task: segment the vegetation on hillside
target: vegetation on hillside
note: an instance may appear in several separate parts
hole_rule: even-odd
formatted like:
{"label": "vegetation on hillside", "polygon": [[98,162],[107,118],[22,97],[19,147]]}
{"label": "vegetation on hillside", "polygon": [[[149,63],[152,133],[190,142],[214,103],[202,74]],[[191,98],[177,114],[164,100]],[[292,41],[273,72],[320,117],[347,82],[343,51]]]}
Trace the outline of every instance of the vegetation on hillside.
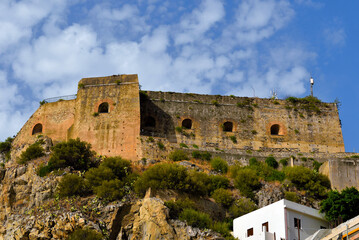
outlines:
{"label": "vegetation on hillside", "polygon": [[8,137],[4,142],[0,142],[0,154],[4,154],[6,162],[7,161],[10,159],[11,146],[11,142],[12,144],[13,139],[12,137]]}

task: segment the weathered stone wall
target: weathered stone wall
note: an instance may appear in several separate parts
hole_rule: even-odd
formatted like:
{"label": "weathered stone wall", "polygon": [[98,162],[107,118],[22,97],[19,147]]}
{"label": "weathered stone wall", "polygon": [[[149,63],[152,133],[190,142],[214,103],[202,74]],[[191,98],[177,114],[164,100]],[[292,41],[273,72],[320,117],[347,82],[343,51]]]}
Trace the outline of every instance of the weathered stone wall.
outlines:
{"label": "weathered stone wall", "polygon": [[[115,156],[119,155],[125,158],[133,160],[140,158],[139,138],[140,124],[139,88],[137,75],[120,75],[111,77],[82,79],[79,84],[79,88],[76,101],[74,124],[69,136],[73,138],[79,137],[81,140],[86,141],[92,144],[94,150],[100,155]],[[99,105],[106,102],[109,106],[108,113],[98,113]]]}
{"label": "weathered stone wall", "polygon": [[[133,160],[137,160],[143,157],[158,159],[165,157],[171,151],[181,144],[186,144],[190,149],[198,146],[200,150],[233,154],[239,154],[244,151],[283,153],[333,153],[344,152],[344,145],[338,113],[335,104],[323,103],[316,103],[313,110],[303,103],[293,104],[289,101],[228,96],[189,94],[166,92],[141,92],[141,99],[139,95],[139,87],[137,75],[113,75],[115,76],[82,79],[79,83],[79,89],[75,100],[46,103],[39,108],[23,127],[14,142],[14,146],[22,146],[33,142],[37,135],[32,133],[36,124],[42,124],[41,134],[48,135],[54,142],[77,137],[92,144],[93,148],[98,154],[111,156],[118,155]],[[158,150],[146,137],[153,137],[165,144],[166,148]],[[99,114],[99,106],[103,103],[108,103],[108,111]],[[188,130],[182,127],[184,119],[189,119],[192,123]],[[276,134],[271,133],[271,128],[276,124],[278,129]],[[225,127],[228,122],[232,125],[230,130],[225,131]]]}
{"label": "weathered stone wall", "polygon": [[[35,142],[38,137],[38,134],[42,134],[47,136],[51,138],[54,142],[66,140],[68,130],[72,125],[74,121],[75,107],[75,100],[71,100],[69,101],[60,101],[51,103],[47,103],[41,106],[37,110],[29,119],[19,132],[14,140],[13,145],[12,156],[17,156],[21,151],[25,147]],[[42,124],[42,133],[33,134],[33,130],[36,124]]]}
{"label": "weathered stone wall", "polygon": [[[216,151],[223,150],[230,153],[237,150],[243,150],[271,152],[289,152],[296,153],[300,152],[329,153],[345,152],[338,112],[335,104],[323,103],[316,103],[317,110],[305,109],[306,106],[292,105],[288,101],[267,99],[191,94],[164,92],[148,92],[141,93],[141,135],[155,137],[170,143],[173,148],[177,148],[181,142],[190,147],[195,144],[202,150]],[[180,129],[183,119],[192,119],[192,129]],[[150,148],[145,144],[150,141],[143,141],[143,151],[144,157],[151,157]],[[227,132],[222,130],[224,122],[231,122],[234,130]],[[271,135],[271,127],[275,123],[281,127],[278,135]],[[149,126],[147,122],[149,117],[155,119],[155,125]]]}
{"label": "weathered stone wall", "polygon": [[331,158],[320,167],[320,172],[328,176],[330,180],[333,189],[342,190],[347,187],[354,187],[359,188],[359,159],[355,158],[349,158],[335,159]]}

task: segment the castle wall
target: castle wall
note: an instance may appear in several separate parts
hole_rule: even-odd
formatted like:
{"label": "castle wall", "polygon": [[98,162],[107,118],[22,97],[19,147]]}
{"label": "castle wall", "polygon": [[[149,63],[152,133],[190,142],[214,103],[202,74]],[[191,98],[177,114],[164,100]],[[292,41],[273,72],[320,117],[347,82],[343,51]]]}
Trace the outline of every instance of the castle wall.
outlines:
{"label": "castle wall", "polygon": [[[335,105],[326,103],[315,103],[316,109],[308,109],[308,105],[294,105],[285,100],[277,100],[253,98],[246,98],[227,96],[220,96],[163,92],[147,92],[141,93],[141,135],[157,137],[164,141],[169,142],[172,148],[177,148],[181,142],[190,147],[196,145],[202,150],[222,150],[231,151],[237,149],[272,152],[316,152],[329,153],[344,152],[344,146],[338,113]],[[151,157],[151,147],[147,146],[148,141],[143,141],[143,157]],[[179,129],[184,119],[192,119],[192,129]],[[223,128],[224,122],[230,122],[234,125],[232,131],[226,132]],[[271,135],[271,126],[277,124],[280,129],[277,135]],[[149,117],[155,119],[155,126],[149,126],[146,122]]]}
{"label": "castle wall", "polygon": [[[75,107],[75,100],[71,100],[67,101],[60,101],[51,103],[47,103],[39,107],[33,115],[32,115],[19,132],[14,140],[13,145],[13,149],[19,150],[12,153],[16,156],[20,153],[23,148],[33,143],[37,138],[39,134],[45,135],[51,138],[54,142],[58,141],[62,141],[67,139],[67,134],[68,130],[72,125],[74,121]],[[34,128],[37,124],[41,124],[42,128],[41,132],[35,133],[33,135]]]}
{"label": "castle wall", "polygon": [[359,158],[346,157],[348,158],[336,159],[331,158],[320,168],[320,172],[328,176],[330,180],[333,189],[342,190],[347,187],[354,187],[359,188]]}
{"label": "castle wall", "polygon": [[[97,78],[90,78],[82,79],[79,84],[79,89],[77,94],[74,124],[69,135],[70,138],[74,138],[79,137],[82,141],[86,141],[92,144],[93,149],[100,155],[114,156],[118,155],[128,159],[134,160],[140,157],[139,137],[140,125],[139,86],[137,75],[116,75],[116,76]],[[99,106],[103,103],[108,103],[108,113],[99,113]]]}

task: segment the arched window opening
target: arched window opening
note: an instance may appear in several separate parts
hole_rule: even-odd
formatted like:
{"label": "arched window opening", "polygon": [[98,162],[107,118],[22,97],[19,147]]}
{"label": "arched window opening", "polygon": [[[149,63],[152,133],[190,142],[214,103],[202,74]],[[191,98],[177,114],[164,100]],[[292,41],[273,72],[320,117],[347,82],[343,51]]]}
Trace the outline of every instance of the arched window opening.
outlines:
{"label": "arched window opening", "polygon": [[226,132],[232,132],[233,130],[233,123],[231,122],[225,122],[223,125],[223,131]]}
{"label": "arched window opening", "polygon": [[190,119],[184,119],[182,122],[182,127],[186,129],[191,129],[192,127],[192,120]]}
{"label": "arched window opening", "polygon": [[145,118],[144,121],[144,127],[155,127],[156,125],[156,120],[151,116],[149,116]]}
{"label": "arched window opening", "polygon": [[39,133],[42,133],[42,124],[39,123],[35,125],[32,132],[32,135]]}
{"label": "arched window opening", "polygon": [[270,131],[271,129],[271,135],[279,135],[280,130],[280,126],[278,124],[274,124],[273,126],[272,124]]}
{"label": "arched window opening", "polygon": [[102,103],[101,103],[98,108],[98,112],[101,113],[108,113],[109,111],[109,104],[106,102]]}

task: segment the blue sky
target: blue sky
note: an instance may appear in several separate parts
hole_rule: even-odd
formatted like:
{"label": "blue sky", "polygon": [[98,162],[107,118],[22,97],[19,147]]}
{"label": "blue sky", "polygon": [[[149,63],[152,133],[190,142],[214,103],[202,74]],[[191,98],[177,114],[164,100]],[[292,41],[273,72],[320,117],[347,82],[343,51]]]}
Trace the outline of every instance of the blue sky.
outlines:
{"label": "blue sky", "polygon": [[359,113],[356,109],[358,98],[357,92],[359,33],[358,15],[359,1],[271,0],[243,0],[239,1],[205,0],[192,1],[182,0],[135,0],[131,1],[111,0],[96,1],[90,0],[1,0],[0,8],[0,140],[16,134],[39,105],[39,101],[45,98],[72,94],[76,93],[77,83],[83,77],[103,76],[117,74],[138,74],[143,89],[154,90],[245,96],[270,97],[271,90],[275,90],[280,98],[291,96],[303,97],[310,94],[309,77],[315,78],[314,94],[323,101],[332,102],[338,98],[342,104],[340,110],[346,151],[359,151],[359,146],[356,140],[359,130],[356,124]]}

